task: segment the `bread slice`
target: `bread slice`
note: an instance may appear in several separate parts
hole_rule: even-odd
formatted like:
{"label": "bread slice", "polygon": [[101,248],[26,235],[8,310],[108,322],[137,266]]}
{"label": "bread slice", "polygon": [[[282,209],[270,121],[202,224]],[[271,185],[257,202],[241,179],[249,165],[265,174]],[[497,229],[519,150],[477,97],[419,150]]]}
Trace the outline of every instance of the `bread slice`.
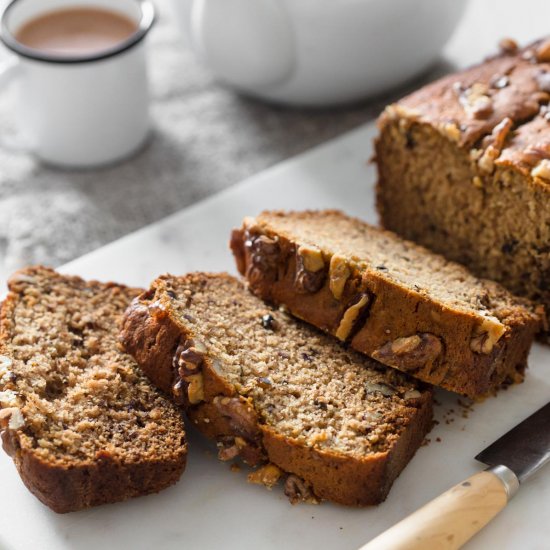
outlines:
{"label": "bread slice", "polygon": [[187,450],[181,411],[151,385],[128,354],[124,353],[118,341],[119,324],[124,310],[140,290],[64,276],[44,267],[32,267],[16,273],[9,281],[9,293],[2,307],[0,325],[0,414],[4,450],[12,457],[25,485],[45,504],[57,512],[62,513],[159,491],[177,481],[185,467]]}
{"label": "bread slice", "polygon": [[505,383],[521,380],[533,336],[539,325],[539,318],[530,310],[530,304],[514,297],[497,284],[476,278],[464,268],[395,235],[335,211],[265,212],[256,218],[246,218],[241,229],[234,231],[231,242],[239,270],[248,280],[251,290],[264,300],[284,305],[296,316],[307,321],[383,363],[411,374],[423,381],[472,397],[481,396]]}
{"label": "bread slice", "polygon": [[520,50],[508,39],[501,54],[465,71],[447,76],[419,90],[388,107],[379,120],[380,134],[376,142],[376,155],[378,171],[377,204],[382,223],[385,227],[469,267],[476,275],[499,281],[514,293],[542,303],[550,311],[550,40],[540,41]]}
{"label": "bread slice", "polygon": [[325,499],[348,505],[359,506],[380,503],[386,496],[392,483],[413,455],[431,426],[432,390],[398,372],[354,352],[345,350],[333,339],[277,310],[272,309],[248,292],[242,283],[229,275],[213,275],[197,273],[181,277],[166,275],[154,281],[149,291],[138,298],[126,314],[122,334],[124,345],[155,384],[185,406],[189,417],[204,434],[218,441],[220,459],[227,460],[239,455],[250,465],[260,466],[248,479],[270,486],[285,477],[285,491],[292,501]]}

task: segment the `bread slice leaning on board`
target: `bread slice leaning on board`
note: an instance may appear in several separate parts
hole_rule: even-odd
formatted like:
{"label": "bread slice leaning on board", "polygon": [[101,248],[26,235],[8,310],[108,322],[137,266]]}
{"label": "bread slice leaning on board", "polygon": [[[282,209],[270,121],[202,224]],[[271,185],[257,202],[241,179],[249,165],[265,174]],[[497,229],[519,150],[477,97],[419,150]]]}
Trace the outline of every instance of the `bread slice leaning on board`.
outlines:
{"label": "bread slice leaning on board", "polygon": [[270,307],[248,292],[242,283],[229,275],[196,273],[180,277],[166,275],[155,280],[148,291],[137,298],[126,314],[122,332],[122,342],[154,383],[184,406],[190,419],[202,433],[218,442],[220,459],[228,460],[239,456],[255,469],[249,480],[271,486],[280,480],[291,501],[325,499],[343,504],[360,506],[379,503],[385,498],[393,482],[421,444],[432,423],[432,389],[363,355],[345,349],[334,339],[278,310]]}

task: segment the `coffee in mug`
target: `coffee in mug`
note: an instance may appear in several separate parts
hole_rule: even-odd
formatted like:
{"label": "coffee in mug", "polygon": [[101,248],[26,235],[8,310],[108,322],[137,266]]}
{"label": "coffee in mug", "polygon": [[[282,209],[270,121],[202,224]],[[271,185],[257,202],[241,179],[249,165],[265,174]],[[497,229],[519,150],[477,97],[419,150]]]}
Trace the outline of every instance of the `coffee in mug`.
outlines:
{"label": "coffee in mug", "polygon": [[15,34],[15,39],[25,46],[51,54],[76,56],[96,53],[114,47],[128,38],[137,30],[137,23],[121,14],[110,10],[91,7],[74,7],[47,12],[26,22]]}
{"label": "coffee in mug", "polygon": [[13,78],[19,87],[17,94],[18,143],[43,161],[53,165],[75,168],[86,168],[113,163],[132,155],[147,141],[150,129],[148,84],[145,51],[145,39],[155,19],[152,0],[22,0],[11,0],[1,18],[0,39],[15,55],[0,67],[0,82]]}

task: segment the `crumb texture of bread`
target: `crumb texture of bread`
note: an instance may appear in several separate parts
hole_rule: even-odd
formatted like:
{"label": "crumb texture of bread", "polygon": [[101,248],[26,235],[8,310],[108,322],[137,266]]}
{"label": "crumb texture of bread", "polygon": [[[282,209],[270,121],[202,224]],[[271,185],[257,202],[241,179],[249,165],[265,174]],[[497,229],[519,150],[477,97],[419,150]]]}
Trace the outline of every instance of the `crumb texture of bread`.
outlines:
{"label": "crumb texture of bread", "polygon": [[152,380],[182,403],[199,430],[218,441],[221,458],[226,460],[239,455],[249,464],[262,467],[251,480],[264,480],[267,486],[280,475],[286,476],[285,492],[295,500],[324,499],[352,505],[374,504],[384,499],[393,481],[417,449],[430,427],[432,399],[431,390],[407,376],[353,351],[346,350],[335,340],[281,311],[267,305],[247,291],[241,282],[227,275],[198,274],[181,277],[163,276],[156,280],[149,291],[140,297],[128,311],[122,331],[123,342]]}
{"label": "crumb texture of bread", "polygon": [[247,218],[240,229],[233,232],[231,244],[240,272],[246,277],[251,290],[265,300],[288,308],[291,313],[346,342],[356,349],[387,365],[406,372],[424,381],[472,397],[478,397],[495,390],[503,384],[521,380],[530,346],[540,321],[533,304],[515,297],[498,284],[475,277],[464,267],[392,233],[333,210],[296,212],[264,212],[255,218]]}
{"label": "crumb texture of bread", "polygon": [[387,228],[467,266],[477,275],[498,281],[516,294],[538,302],[550,310],[550,102],[550,42],[546,40],[535,43],[523,49],[509,50],[465,71],[447,76],[419,90],[388,107],[379,119],[380,134],[376,141],[376,162],[378,170],[377,205],[382,224]]}
{"label": "crumb texture of bread", "polygon": [[12,457],[27,487],[41,500],[57,512],[66,512],[158,491],[177,481],[185,467],[187,451],[182,413],[147,380],[130,355],[126,354],[118,340],[120,320],[130,301],[141,291],[112,284],[104,284],[61,275],[47,268],[35,267],[19,271],[9,280],[9,293],[3,305],[0,332],[0,399],[4,448]]}

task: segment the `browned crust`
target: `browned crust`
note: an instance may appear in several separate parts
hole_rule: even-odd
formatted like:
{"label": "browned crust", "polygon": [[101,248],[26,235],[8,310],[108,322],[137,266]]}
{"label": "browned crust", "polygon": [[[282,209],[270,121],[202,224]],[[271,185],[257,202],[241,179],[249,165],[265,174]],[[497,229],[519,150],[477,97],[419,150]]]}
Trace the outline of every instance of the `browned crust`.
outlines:
{"label": "browned crust", "polygon": [[176,460],[168,461],[126,463],[118,461],[107,453],[90,464],[74,466],[70,465],[63,467],[44,462],[30,451],[19,448],[16,434],[10,430],[5,430],[2,434],[3,448],[12,458],[24,484],[41,502],[57,513],[67,513],[98,505],[122,501],[135,497],[158,492],[174,484],[179,480],[186,464],[186,453]]}
{"label": "browned crust", "polygon": [[[385,499],[393,482],[414,454],[431,428],[432,416],[432,400],[430,392],[424,392],[415,414],[399,439],[388,452],[374,454],[370,456],[354,458],[325,450],[319,450],[282,435],[258,420],[256,425],[261,434],[257,441],[266,460],[276,465],[285,472],[295,474],[310,483],[317,497],[346,505],[361,506],[377,504]],[[169,303],[158,294],[154,293],[158,280],[153,283],[151,291],[137,298],[126,314],[121,334],[121,340],[126,349],[142,367],[153,383],[165,391],[171,391],[172,383],[179,377],[173,366],[173,353],[179,344],[194,336],[169,313]],[[218,396],[236,396],[235,388],[218,375],[213,368],[212,359],[207,356],[203,362],[204,402],[191,406],[185,397],[179,401],[185,408],[190,419],[205,436],[215,439],[224,436],[239,436],[212,402]],[[153,299],[162,306],[150,308]],[[179,395],[173,393],[175,400],[179,399]]]}
{"label": "browned crust", "polygon": [[[21,447],[17,431],[7,429],[1,432],[4,451],[11,457],[26,487],[43,503],[57,513],[65,513],[79,510],[102,504],[112,503],[152,493],[156,493],[178,481],[185,468],[187,459],[187,444],[183,445],[179,454],[171,459],[128,462],[118,459],[107,452],[101,453],[94,462],[69,464],[62,466],[50,463],[36,456],[32,450]],[[10,319],[13,314],[17,299],[16,293],[9,293],[0,308],[0,354],[5,353],[4,341],[10,337]],[[34,269],[43,270],[48,268],[39,267],[20,270],[12,276],[12,280],[20,274],[26,275]],[[105,283],[111,287],[117,287],[123,290],[127,287],[113,283]],[[91,280],[90,285],[104,285]]]}
{"label": "browned crust", "polygon": [[[542,89],[537,79],[541,72],[550,71],[550,63],[538,60],[536,52],[542,41],[538,41],[513,53],[502,53],[464,70],[444,77],[419,89],[402,99],[396,104],[401,113],[411,120],[421,123],[426,123],[442,131],[461,148],[468,149],[475,146],[485,136],[489,135],[492,131],[505,117],[509,117],[514,124],[521,124],[534,118],[539,112],[540,106],[548,104],[547,90]],[[489,98],[491,107],[487,113],[477,116],[470,113],[460,92],[480,84],[485,87],[484,92]],[[392,118],[395,111],[390,107],[380,118],[378,122],[381,128]],[[505,78],[507,83],[503,86],[495,85],[499,78]]]}
{"label": "browned crust", "polygon": [[[297,243],[252,219],[247,219],[243,228],[233,231],[230,244],[239,270],[247,279],[251,290],[264,300],[287,307],[292,314],[331,334],[335,334],[346,310],[359,295],[366,294],[370,296],[370,305],[365,319],[358,323],[349,343],[353,348],[370,356],[389,342],[401,337],[424,333],[436,335],[442,342],[443,352],[435,363],[430,362],[414,370],[400,369],[423,381],[473,398],[480,397],[499,388],[503,383],[516,382],[522,379],[534,333],[540,324],[535,317],[529,318],[511,315],[507,320],[509,330],[496,344],[490,354],[474,353],[470,348],[470,339],[475,326],[479,321],[477,316],[438,305],[420,293],[410,291],[371,270],[353,273],[347,282],[341,300],[336,300],[329,289],[328,278],[320,289],[313,293],[298,293],[295,283]],[[279,252],[277,274],[267,274],[258,263],[252,268],[251,255],[244,243],[258,235],[264,235],[277,239]],[[375,357],[384,363],[383,358]]]}

